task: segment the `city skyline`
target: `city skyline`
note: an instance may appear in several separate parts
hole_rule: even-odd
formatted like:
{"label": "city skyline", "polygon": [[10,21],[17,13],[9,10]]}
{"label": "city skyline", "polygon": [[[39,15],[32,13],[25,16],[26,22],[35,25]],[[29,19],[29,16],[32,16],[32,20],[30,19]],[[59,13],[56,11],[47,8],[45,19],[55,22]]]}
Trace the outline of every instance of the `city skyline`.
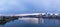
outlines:
{"label": "city skyline", "polygon": [[0,14],[0,16],[23,16],[34,15],[56,15],[60,16],[60,13],[27,13],[25,14],[6,14],[8,15],[4,14]]}

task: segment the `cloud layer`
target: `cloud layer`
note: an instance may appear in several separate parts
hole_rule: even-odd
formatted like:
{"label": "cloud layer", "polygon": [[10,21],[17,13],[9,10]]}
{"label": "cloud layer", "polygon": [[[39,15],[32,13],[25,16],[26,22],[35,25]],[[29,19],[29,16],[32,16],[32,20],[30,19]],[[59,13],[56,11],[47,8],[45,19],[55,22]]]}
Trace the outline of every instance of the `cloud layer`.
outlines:
{"label": "cloud layer", "polygon": [[42,12],[40,13],[46,12],[55,13],[59,13],[60,11],[60,0],[0,0],[0,14],[14,14],[27,13],[37,13]]}

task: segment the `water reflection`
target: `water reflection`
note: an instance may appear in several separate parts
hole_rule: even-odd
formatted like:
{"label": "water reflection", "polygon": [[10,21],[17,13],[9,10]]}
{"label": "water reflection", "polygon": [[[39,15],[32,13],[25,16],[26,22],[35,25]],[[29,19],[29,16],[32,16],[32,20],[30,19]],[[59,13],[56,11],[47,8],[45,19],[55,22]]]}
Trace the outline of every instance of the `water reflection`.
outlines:
{"label": "water reflection", "polygon": [[20,18],[17,20],[23,20],[28,23],[33,23],[40,24],[38,23],[43,24],[60,24],[60,19],[49,19],[37,18]]}
{"label": "water reflection", "polygon": [[38,23],[38,18],[20,18],[17,20],[23,20],[28,23]]}
{"label": "water reflection", "polygon": [[60,24],[60,20],[58,19],[49,19],[37,18],[19,18],[16,20],[7,22],[5,25],[0,25],[0,27],[26,27],[24,26],[29,27],[27,26],[34,27],[38,27],[38,25],[41,26],[41,25],[44,26],[48,26],[46,25],[51,26],[59,26]]}

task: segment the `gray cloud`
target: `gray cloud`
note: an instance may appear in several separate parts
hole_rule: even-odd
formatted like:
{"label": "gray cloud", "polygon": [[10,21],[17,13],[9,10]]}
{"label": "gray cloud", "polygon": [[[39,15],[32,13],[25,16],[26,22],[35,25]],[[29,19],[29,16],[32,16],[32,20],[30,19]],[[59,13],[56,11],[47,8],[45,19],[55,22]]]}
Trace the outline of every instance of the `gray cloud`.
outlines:
{"label": "gray cloud", "polygon": [[60,0],[0,0],[0,14],[13,14],[26,13],[33,13],[44,12],[57,13],[59,13],[60,11]]}

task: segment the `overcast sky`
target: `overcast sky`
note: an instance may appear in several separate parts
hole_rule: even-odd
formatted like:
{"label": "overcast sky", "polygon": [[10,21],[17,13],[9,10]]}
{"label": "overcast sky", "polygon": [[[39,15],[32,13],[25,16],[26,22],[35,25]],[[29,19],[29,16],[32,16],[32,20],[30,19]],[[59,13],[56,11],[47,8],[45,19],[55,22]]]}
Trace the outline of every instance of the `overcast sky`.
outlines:
{"label": "overcast sky", "polygon": [[60,0],[0,0],[0,14],[15,14],[28,13],[37,13],[41,12],[41,13],[45,12],[56,13],[60,13]]}

